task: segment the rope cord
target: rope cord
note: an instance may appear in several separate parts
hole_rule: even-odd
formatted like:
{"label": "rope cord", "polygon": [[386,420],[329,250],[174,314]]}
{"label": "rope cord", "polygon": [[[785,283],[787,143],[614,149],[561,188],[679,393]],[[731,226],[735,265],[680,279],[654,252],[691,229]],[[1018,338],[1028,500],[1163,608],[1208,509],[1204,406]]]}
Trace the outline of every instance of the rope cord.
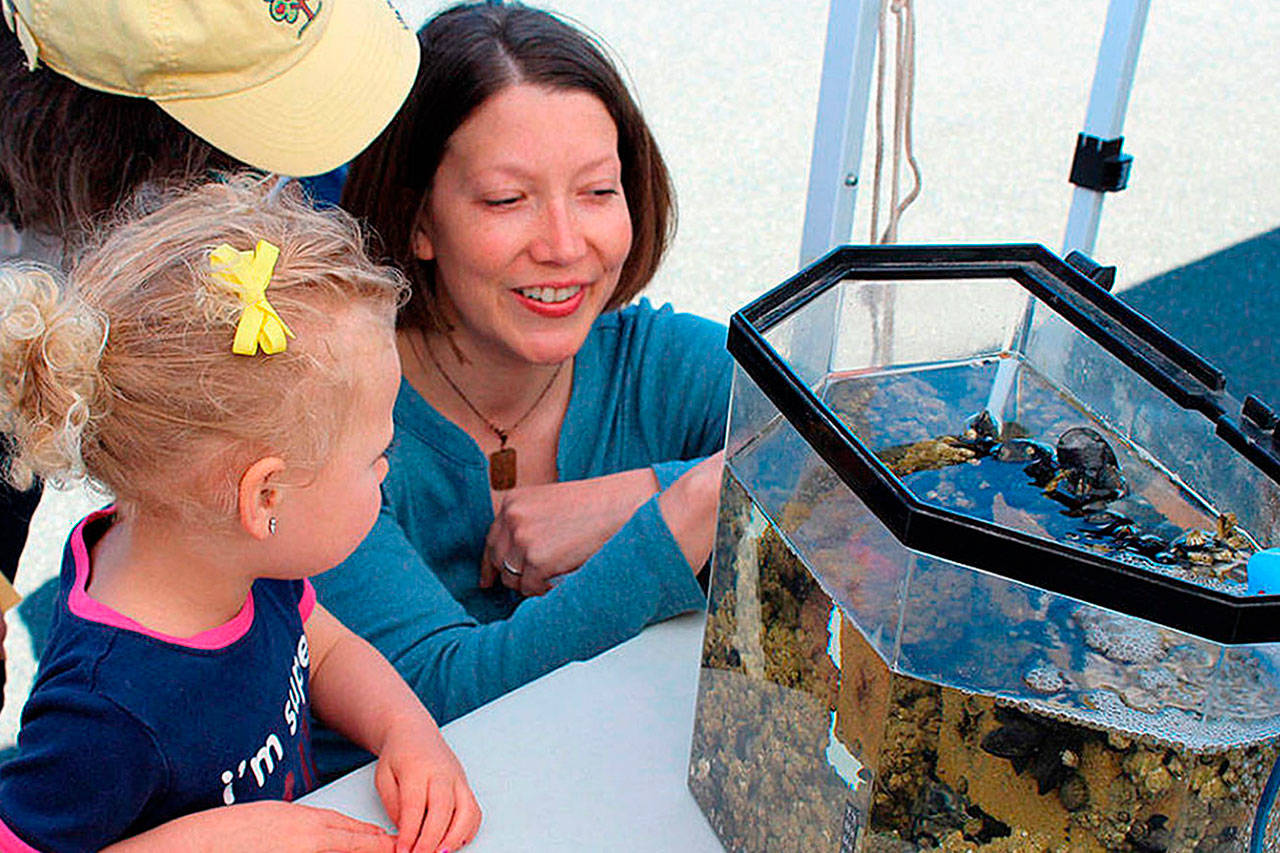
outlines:
{"label": "rope cord", "polygon": [[[897,242],[899,222],[903,213],[919,196],[922,185],[922,174],[913,149],[912,115],[913,109],[915,62],[915,30],[913,0],[883,0],[879,22],[875,113],[876,149],[871,208],[870,242],[884,244]],[[890,13],[896,17],[894,52],[894,103],[891,177],[889,184],[890,199],[886,227],[882,233],[879,229],[881,192],[885,147],[884,109],[886,66],[887,23]],[[901,197],[901,166],[904,155],[912,173],[914,186],[905,197]]]}

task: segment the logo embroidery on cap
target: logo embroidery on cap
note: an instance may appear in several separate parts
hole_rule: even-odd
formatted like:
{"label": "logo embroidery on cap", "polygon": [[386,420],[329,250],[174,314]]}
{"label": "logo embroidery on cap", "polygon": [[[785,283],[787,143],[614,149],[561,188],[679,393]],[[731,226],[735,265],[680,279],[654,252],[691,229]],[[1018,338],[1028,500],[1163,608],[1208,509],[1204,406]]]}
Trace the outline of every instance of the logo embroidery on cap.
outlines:
{"label": "logo embroidery on cap", "polygon": [[273,20],[291,25],[297,23],[301,16],[305,16],[306,20],[298,31],[296,36],[300,39],[308,26],[318,15],[323,6],[322,0],[317,0],[314,9],[310,5],[313,0],[265,0],[269,6],[269,13]]}
{"label": "logo embroidery on cap", "polygon": [[412,31],[403,18],[399,10],[391,0],[383,0],[395,16],[401,27],[407,31]]}

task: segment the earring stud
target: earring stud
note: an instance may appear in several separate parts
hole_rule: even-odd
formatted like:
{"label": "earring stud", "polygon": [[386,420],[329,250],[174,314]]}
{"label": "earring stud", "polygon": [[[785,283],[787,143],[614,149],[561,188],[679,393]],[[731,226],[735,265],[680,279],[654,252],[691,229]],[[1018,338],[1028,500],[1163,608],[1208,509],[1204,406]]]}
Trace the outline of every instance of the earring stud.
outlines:
{"label": "earring stud", "polygon": [[277,519],[274,517],[270,517],[268,523],[268,530],[270,535],[275,535],[277,531]]}

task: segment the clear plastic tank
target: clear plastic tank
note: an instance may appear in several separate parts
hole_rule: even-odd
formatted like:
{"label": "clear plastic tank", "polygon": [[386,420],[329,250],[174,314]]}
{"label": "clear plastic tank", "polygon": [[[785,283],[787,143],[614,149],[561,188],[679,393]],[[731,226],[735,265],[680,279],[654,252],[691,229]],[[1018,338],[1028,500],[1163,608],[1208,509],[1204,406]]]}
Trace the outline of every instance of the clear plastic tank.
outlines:
{"label": "clear plastic tank", "polygon": [[1272,818],[1273,771],[1280,748],[1280,595],[1248,595],[1249,556],[1280,543],[1280,463],[1275,456],[1274,418],[1255,400],[1245,418],[1218,373],[1040,246],[843,249],[735,315],[730,336],[737,367],[690,771],[690,787],[728,850],[1099,850],[1219,852],[1280,849],[1280,817]]}

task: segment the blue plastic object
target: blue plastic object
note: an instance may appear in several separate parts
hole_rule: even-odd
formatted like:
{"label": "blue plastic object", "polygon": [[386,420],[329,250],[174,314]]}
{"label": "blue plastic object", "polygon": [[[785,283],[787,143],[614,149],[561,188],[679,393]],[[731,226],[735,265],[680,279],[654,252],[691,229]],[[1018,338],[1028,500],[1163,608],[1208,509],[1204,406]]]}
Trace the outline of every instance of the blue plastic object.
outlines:
{"label": "blue plastic object", "polygon": [[1268,548],[1252,554],[1247,565],[1247,575],[1248,593],[1252,595],[1263,594],[1280,594],[1280,548]]}
{"label": "blue plastic object", "polygon": [[1276,801],[1277,791],[1280,787],[1280,760],[1273,768],[1266,785],[1255,817],[1249,850],[1249,853],[1263,853],[1265,846],[1265,833],[1272,809]]}

